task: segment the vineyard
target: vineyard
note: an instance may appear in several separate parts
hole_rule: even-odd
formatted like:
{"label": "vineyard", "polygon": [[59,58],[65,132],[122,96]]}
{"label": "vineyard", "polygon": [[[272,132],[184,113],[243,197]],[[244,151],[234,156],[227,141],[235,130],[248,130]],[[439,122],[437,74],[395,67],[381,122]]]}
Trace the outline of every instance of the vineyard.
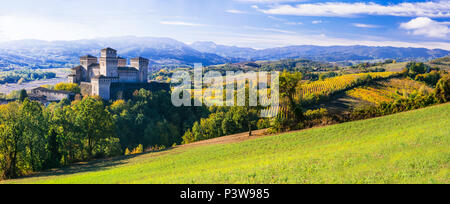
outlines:
{"label": "vineyard", "polygon": [[[376,73],[369,73],[351,74],[330,78],[324,80],[305,83],[300,84],[297,89],[297,93],[295,99],[302,102],[305,106],[318,103],[322,100],[328,100],[331,95],[337,92],[344,91],[351,88],[358,86],[366,82],[370,82],[374,80],[386,79],[398,76],[399,72],[380,72]],[[284,99],[280,99],[280,107],[271,107],[267,111],[272,115],[278,115],[282,118],[288,117],[290,111],[287,105],[287,101],[284,97]]]}
{"label": "vineyard", "polygon": [[[399,72],[377,72],[375,73],[369,73],[349,74],[317,81],[309,82],[300,84],[298,88],[298,92],[295,97],[296,100],[301,100],[307,103],[313,103],[316,98],[327,97],[337,92],[346,90],[359,85],[363,83],[373,81],[371,80],[386,79],[397,76]],[[204,98],[204,102],[208,102],[210,104],[222,104],[223,92],[212,88],[208,89],[204,88],[202,89],[191,89],[186,91],[190,91],[192,95],[197,97],[197,100],[200,100],[199,96],[203,96],[208,90],[212,92],[212,96]],[[282,114],[279,116],[287,115],[288,110],[285,99],[280,99],[280,106],[270,107],[265,111],[270,115]],[[259,90],[259,96],[265,95],[264,92],[267,92],[267,95],[270,95],[270,89]],[[264,97],[261,104],[270,104],[268,98]],[[235,90],[235,95],[238,93]]]}
{"label": "vineyard", "polygon": [[347,89],[356,85],[362,80],[367,79],[379,79],[383,79],[392,77],[398,74],[397,72],[381,72],[377,73],[368,73],[352,74],[340,76],[332,78],[328,78],[322,81],[315,81],[310,83],[302,84],[300,88],[298,93],[297,98],[304,98],[309,95],[328,95],[334,93],[332,92],[341,91]]}
{"label": "vineyard", "polygon": [[347,92],[348,95],[366,101],[376,104],[380,104],[386,102],[392,102],[395,100],[405,97],[407,97],[412,94],[426,93],[430,93],[433,89],[420,82],[414,81],[410,79],[391,79],[387,81],[379,82],[371,86],[368,86],[354,89]]}

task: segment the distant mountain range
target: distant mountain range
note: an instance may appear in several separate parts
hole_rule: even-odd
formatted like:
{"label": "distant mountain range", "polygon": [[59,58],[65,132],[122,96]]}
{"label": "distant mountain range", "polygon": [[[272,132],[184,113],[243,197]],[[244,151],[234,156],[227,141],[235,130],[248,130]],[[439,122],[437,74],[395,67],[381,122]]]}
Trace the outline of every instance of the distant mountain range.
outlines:
{"label": "distant mountain range", "polygon": [[327,47],[306,45],[302,46],[292,46],[259,50],[241,47],[218,45],[212,42],[197,42],[190,45],[168,38],[136,37],[114,37],[88,40],[68,41],[57,41],[23,40],[0,43],[0,68],[11,67],[69,67],[79,63],[78,58],[83,55],[89,54],[98,56],[100,49],[107,47],[117,49],[120,56],[130,58],[138,56],[149,58],[153,65],[190,65],[194,63],[201,63],[209,65],[261,60],[276,60],[292,58],[301,58],[313,60],[334,62],[341,61],[351,61],[385,59],[396,59],[401,61],[410,60],[427,60],[446,56],[450,54],[449,50],[436,49],[432,50],[423,48],[370,47],[366,46],[333,46]]}
{"label": "distant mountain range", "polygon": [[388,59],[395,59],[403,61],[408,60],[426,60],[443,57],[449,55],[450,51],[441,49],[411,48],[385,47],[355,46],[318,46],[308,45],[283,47],[258,50],[250,48],[243,48],[232,46],[217,45],[212,42],[196,42],[191,45],[191,47],[202,52],[214,53],[222,57],[239,58],[251,61],[260,60],[275,60],[297,58],[301,58],[320,61],[338,62],[339,61],[358,61],[365,60]]}

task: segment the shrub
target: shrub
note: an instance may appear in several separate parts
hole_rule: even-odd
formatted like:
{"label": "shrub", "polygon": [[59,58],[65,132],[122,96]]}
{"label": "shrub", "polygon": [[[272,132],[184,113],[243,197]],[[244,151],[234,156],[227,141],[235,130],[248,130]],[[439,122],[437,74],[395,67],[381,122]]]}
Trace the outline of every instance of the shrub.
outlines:
{"label": "shrub", "polygon": [[257,128],[260,129],[265,129],[270,127],[270,119],[266,119],[268,118],[264,119],[260,119],[257,123]]}
{"label": "shrub", "polygon": [[77,85],[79,84],[71,83],[58,83],[60,84],[56,84],[54,88],[56,90],[63,91],[67,91],[75,93],[81,93],[81,90],[79,86]]}
{"label": "shrub", "polygon": [[435,93],[434,95],[436,99],[437,100],[441,103],[449,102],[450,100],[450,75],[446,75],[446,76],[439,80],[439,81],[436,86]]}
{"label": "shrub", "polygon": [[438,82],[441,78],[441,77],[440,73],[436,71],[433,71],[427,74],[420,74],[415,77],[415,80],[423,82],[432,87],[435,87]]}
{"label": "shrub", "polygon": [[134,154],[140,154],[144,152],[144,149],[142,144],[139,144],[138,147],[137,147],[131,152],[132,156]]}

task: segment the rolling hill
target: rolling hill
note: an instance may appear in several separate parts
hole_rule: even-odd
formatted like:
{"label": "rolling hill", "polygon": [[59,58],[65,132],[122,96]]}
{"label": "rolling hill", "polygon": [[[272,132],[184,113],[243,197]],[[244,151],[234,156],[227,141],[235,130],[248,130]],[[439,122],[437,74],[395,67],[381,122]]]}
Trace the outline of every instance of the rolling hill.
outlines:
{"label": "rolling hill", "polygon": [[[239,142],[214,142],[218,139],[196,145],[184,146],[158,153],[152,153],[83,165],[45,173],[29,178],[8,181],[5,183],[252,183],[418,183],[450,183],[450,172],[449,168],[450,156],[450,103],[419,110],[384,117],[277,135]],[[218,140],[225,141],[227,136]]]}

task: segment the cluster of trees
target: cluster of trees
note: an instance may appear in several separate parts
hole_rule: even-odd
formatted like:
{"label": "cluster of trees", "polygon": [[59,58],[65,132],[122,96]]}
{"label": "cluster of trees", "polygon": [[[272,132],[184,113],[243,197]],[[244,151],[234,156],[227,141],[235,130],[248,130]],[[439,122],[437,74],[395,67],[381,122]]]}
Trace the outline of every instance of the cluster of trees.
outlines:
{"label": "cluster of trees", "polygon": [[52,72],[43,72],[30,69],[27,69],[23,70],[17,70],[4,72],[0,77],[0,84],[11,83],[20,83],[26,81],[32,81],[42,79],[48,79],[55,78],[56,74]]}
{"label": "cluster of trees", "polygon": [[414,80],[418,81],[423,82],[432,87],[436,87],[439,81],[444,78],[448,77],[449,74],[445,71],[440,71],[439,68],[432,68],[429,66],[421,62],[409,62],[403,72],[404,74]]}
{"label": "cluster of trees", "polygon": [[281,74],[279,79],[280,95],[280,101],[284,111],[272,120],[271,127],[271,132],[281,132],[288,131],[294,129],[300,129],[301,123],[305,119],[303,107],[301,101],[296,99],[295,96],[298,89],[301,89],[301,85],[303,77],[302,73],[298,72],[291,73],[286,71]]}
{"label": "cluster of trees", "polygon": [[442,77],[442,73],[434,70],[429,73],[420,74],[416,75],[415,80],[418,81],[423,82],[432,87],[435,87],[436,85]]}
{"label": "cluster of trees", "polygon": [[0,99],[5,100],[14,100],[18,99],[22,101],[27,97],[28,97],[27,91],[22,89],[23,90],[14,90],[12,91],[8,94],[1,94],[0,92]]}
{"label": "cluster of trees", "polygon": [[22,102],[18,101],[9,103],[0,107],[0,170],[2,178],[12,178],[44,169],[57,167],[68,164],[72,162],[88,160],[93,158],[119,155],[121,151],[118,139],[114,137],[113,127],[114,125],[112,116],[105,107],[102,101],[94,98],[87,97],[82,100],[69,104],[65,101],[57,104],[53,104],[46,108],[39,103],[26,99]]}
{"label": "cluster of trees", "polygon": [[75,83],[66,83],[62,82],[55,85],[44,85],[41,87],[46,88],[51,90],[64,91],[72,92],[78,94],[82,93],[81,92],[81,89],[79,85]]}
{"label": "cluster of trees", "polygon": [[285,60],[282,60],[274,62],[267,63],[261,64],[261,70],[264,71],[286,71],[284,70],[291,72],[300,72],[304,73],[311,72],[319,70],[336,70],[340,69],[336,66],[333,66],[332,64],[314,61],[310,60],[302,59],[289,59]]}
{"label": "cluster of trees", "polygon": [[163,82],[170,82],[170,77],[171,79],[172,75],[176,70],[169,71],[166,69],[162,69],[157,72],[150,75],[150,80],[153,80]]}
{"label": "cluster of trees", "polygon": [[13,178],[45,169],[60,167],[74,162],[87,161],[93,159],[122,155],[126,149],[135,149],[134,153],[146,148],[151,148],[157,146],[170,146],[174,144],[181,144],[184,132],[192,126],[194,122],[209,114],[208,109],[201,107],[183,107],[177,108],[171,105],[171,94],[165,91],[155,92],[141,90],[135,92],[133,98],[126,102],[122,100],[109,104],[98,97],[85,97],[80,100],[76,100],[71,103],[66,100],[45,107],[39,103],[25,99],[0,106],[0,174],[2,178]]}
{"label": "cluster of trees", "polygon": [[382,65],[397,63],[396,60],[390,59],[388,59],[382,62],[371,63],[369,62],[365,62],[355,65],[352,66],[353,69],[362,69],[362,70],[377,66],[384,66]]}
{"label": "cluster of trees", "polygon": [[59,83],[54,86],[54,90],[63,91],[67,91],[79,94],[80,92],[81,94],[81,90],[78,84],[72,83]]}
{"label": "cluster of trees", "polygon": [[208,116],[210,113],[208,109],[204,107],[173,107],[170,93],[165,91],[153,92],[142,90],[135,92],[133,98],[127,102],[120,100],[116,101],[110,106],[110,110],[113,116],[115,125],[115,130],[123,148],[133,149],[140,144],[147,148],[151,148],[157,146],[162,146],[169,147],[175,144],[181,144],[183,140],[181,136],[197,121]]}
{"label": "cluster of trees", "polygon": [[183,144],[188,144],[193,142],[215,138],[223,136],[228,135],[249,131],[251,136],[251,131],[258,128],[257,123],[259,118],[257,109],[251,108],[244,106],[235,106],[230,108],[222,107],[217,107],[211,108],[217,110],[211,110],[213,113],[207,118],[202,119],[199,121],[194,123],[193,128],[186,131],[183,137]]}
{"label": "cluster of trees", "polygon": [[420,92],[420,91],[410,95],[406,98],[399,99],[393,102],[389,103],[383,103],[377,106],[364,107],[354,110],[351,114],[349,120],[357,120],[370,118],[393,114],[405,111],[413,110],[426,107],[432,105],[440,103],[445,103],[450,101],[450,75],[445,75],[436,83],[436,87],[433,93],[429,94]]}
{"label": "cluster of trees", "polygon": [[404,71],[408,76],[414,79],[416,76],[420,74],[424,74],[428,72],[429,71],[429,67],[428,66],[421,62],[409,62],[406,67]]}

